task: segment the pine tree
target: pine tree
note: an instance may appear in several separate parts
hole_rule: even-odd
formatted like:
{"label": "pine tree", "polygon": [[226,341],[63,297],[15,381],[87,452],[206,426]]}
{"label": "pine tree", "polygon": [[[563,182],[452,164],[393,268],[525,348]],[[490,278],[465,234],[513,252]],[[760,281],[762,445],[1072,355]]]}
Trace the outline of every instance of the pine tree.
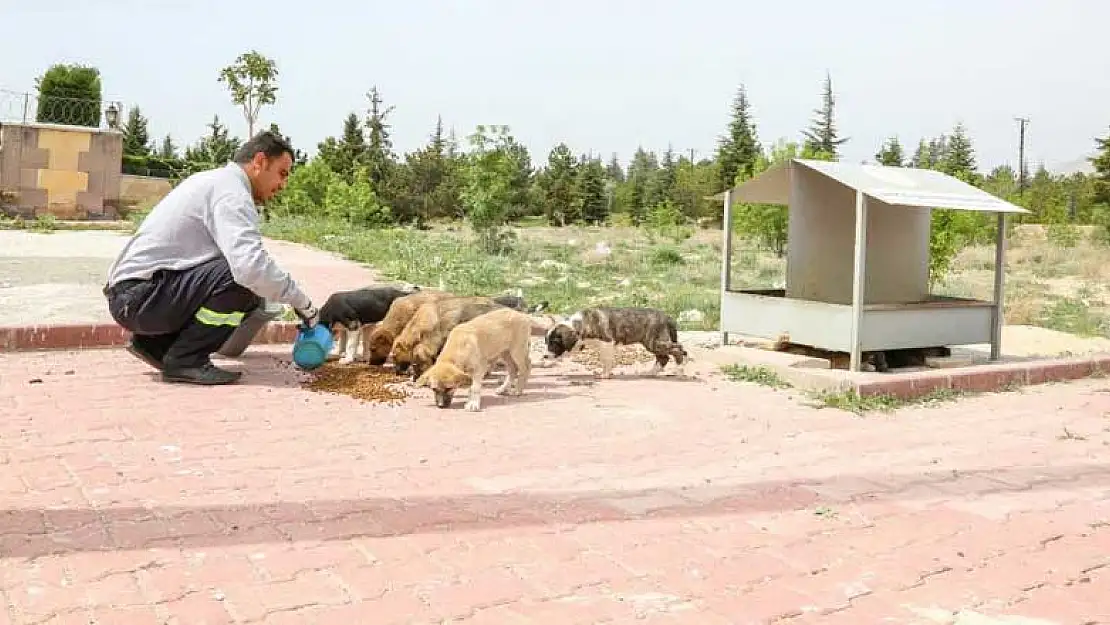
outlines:
{"label": "pine tree", "polygon": [[947,156],[949,148],[949,139],[946,135],[942,134],[931,139],[921,139],[911,160],[911,167],[926,169],[939,169]]}
{"label": "pine tree", "polygon": [[608,174],[605,167],[600,159],[592,158],[583,158],[577,168],[578,173],[577,177],[576,200],[578,204],[577,212],[580,216],[581,220],[587,223],[597,225],[604,223],[608,217],[609,207],[609,199],[606,189],[606,178]]}
{"label": "pine tree", "polygon": [[838,161],[838,147],[846,142],[848,138],[839,138],[835,123],[835,98],[830,75],[827,73],[823,88],[822,99],[822,106],[814,111],[816,117],[812,122],[811,128],[802,132],[806,139],[803,149],[808,153]]}
{"label": "pine tree", "polygon": [[411,180],[409,187],[411,194],[410,201],[415,205],[413,209],[419,227],[428,219],[450,216],[458,201],[458,187],[454,171],[446,156],[446,145],[441,118],[439,118],[427,146],[406,158]]}
{"label": "pine tree", "polygon": [[945,153],[939,160],[938,165],[941,171],[971,184],[980,184],[980,178],[971,141],[962,123],[957,123],[947,141]]}
{"label": "pine tree", "polygon": [[152,151],[148,127],[148,120],[142,115],[139,106],[132,106],[129,111],[127,119],[122,129],[123,139],[123,155],[144,157],[150,155]]}
{"label": "pine tree", "polygon": [[177,147],[173,142],[171,137],[168,133],[163,140],[158,155],[161,159],[172,159],[177,158]]}
{"label": "pine tree", "polygon": [[364,162],[367,150],[366,140],[359,117],[352,111],[344,121],[343,132],[338,145],[341,158],[346,162],[343,173],[352,176],[355,168]]}
{"label": "pine tree", "polygon": [[613,153],[609,162],[606,168],[606,174],[609,179],[616,183],[620,183],[625,181],[625,173],[619,161],[616,153]]}
{"label": "pine tree", "polygon": [[1100,153],[1088,160],[1095,169],[1094,178],[1095,191],[1094,196],[1096,202],[1106,204],[1110,209],[1110,133],[1104,138],[1096,138],[1095,142]]}
{"label": "pine tree", "polygon": [[883,145],[880,150],[875,156],[876,161],[881,165],[899,167],[903,167],[905,159],[903,149],[897,137],[895,136],[888,139]]}
{"label": "pine tree", "polygon": [[719,140],[717,159],[719,164],[719,184],[722,189],[732,188],[736,184],[738,175],[743,179],[751,178],[755,174],[756,164],[761,153],[745,87],[740,85],[732,105],[732,115],[727,135]]}
{"label": "pine tree", "polygon": [[930,160],[929,146],[925,138],[921,138],[910,160],[910,166],[914,168],[927,169],[931,168],[932,164]]}
{"label": "pine tree", "polygon": [[659,193],[658,179],[659,175],[659,165],[655,154],[638,147],[633,156],[628,168],[627,183],[630,187],[629,192],[628,205],[629,215],[634,225],[639,225],[646,218],[648,211],[659,203],[662,199]]}
{"label": "pine tree", "polygon": [[543,199],[544,214],[549,224],[555,226],[564,226],[575,222],[578,217],[576,207],[576,190],[577,162],[566,143],[559,143],[550,151],[546,169],[540,179],[540,183]]}
{"label": "pine tree", "polygon": [[392,106],[383,108],[383,102],[376,85],[367,94],[370,104],[366,125],[368,132],[368,143],[366,151],[366,162],[369,177],[375,191],[381,197],[386,190],[389,176],[393,163],[392,143],[390,135],[390,126],[385,120],[393,110]]}
{"label": "pine tree", "polygon": [[928,159],[932,164],[933,169],[941,167],[943,162],[947,159],[950,148],[949,142],[950,138],[944,133],[930,140],[928,144]]}
{"label": "pine tree", "polygon": [[659,178],[659,193],[663,201],[668,200],[673,200],[674,196],[674,190],[677,178],[677,164],[672,146],[669,145],[662,159]]}
{"label": "pine tree", "polygon": [[[306,153],[301,150],[294,147],[293,161],[295,166],[303,165],[307,163],[308,157]],[[276,123],[271,123],[268,129],[270,132],[284,139],[288,143],[292,145],[291,137],[284,135]]]}
{"label": "pine tree", "polygon": [[186,149],[185,160],[206,166],[221,166],[231,161],[240,144],[240,140],[236,137],[231,137],[227,128],[220,122],[218,115],[214,115],[212,122],[208,123],[209,134],[200,140],[195,147]]}

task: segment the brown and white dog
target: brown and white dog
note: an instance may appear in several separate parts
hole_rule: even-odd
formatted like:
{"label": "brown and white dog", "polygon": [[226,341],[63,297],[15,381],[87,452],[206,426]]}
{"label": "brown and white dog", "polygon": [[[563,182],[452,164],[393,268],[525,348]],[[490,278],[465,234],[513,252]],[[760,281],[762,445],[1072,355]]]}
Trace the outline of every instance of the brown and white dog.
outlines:
{"label": "brown and white dog", "polygon": [[367,360],[373,365],[379,366],[385,363],[392,349],[394,341],[411,319],[420,306],[428,302],[448,298],[457,297],[453,294],[442,290],[423,289],[393,301],[386,315],[371,331],[368,338]]}
{"label": "brown and white dog", "polygon": [[435,363],[417,379],[416,385],[430,387],[433,391],[437,408],[447,408],[451,405],[455,391],[466,386],[469,390],[465,407],[466,411],[481,411],[482,381],[493,365],[500,361],[505,363],[507,370],[505,380],[494,392],[499,395],[521,395],[530,375],[531,367],[529,352],[531,334],[535,321],[526,314],[509,308],[499,308],[457,325],[449,333],[442,351]]}
{"label": "brown and white dog", "polygon": [[545,335],[546,357],[552,359],[558,358],[569,352],[582,350],[586,345],[593,345],[599,353],[602,369],[600,378],[610,378],[614,366],[616,345],[642,344],[656,359],[649,374],[656,375],[664,369],[671,357],[675,360],[679,376],[684,376],[684,363],[689,355],[678,341],[677,324],[671,317],[661,310],[642,307],[594,307],[581,310],[551,327]]}
{"label": "brown and white dog", "polygon": [[458,325],[485,313],[502,308],[513,308],[488,297],[475,296],[446,298],[424,303],[419,308],[394,342],[390,357],[396,370],[403,371],[411,367],[413,379],[418,378],[436,359],[443,347],[451,330]]}

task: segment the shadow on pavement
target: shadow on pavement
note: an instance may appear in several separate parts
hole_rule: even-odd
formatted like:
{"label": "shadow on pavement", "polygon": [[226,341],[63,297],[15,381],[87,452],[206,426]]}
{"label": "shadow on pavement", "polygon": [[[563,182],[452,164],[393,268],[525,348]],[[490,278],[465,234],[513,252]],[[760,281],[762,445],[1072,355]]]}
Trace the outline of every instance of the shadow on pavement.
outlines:
{"label": "shadow on pavement", "polygon": [[576,525],[604,522],[703,517],[805,509],[820,504],[843,505],[847,502],[885,502],[972,497],[986,494],[1110,485],[1110,467],[1094,465],[1008,468],[958,472],[947,471],[913,475],[847,475],[825,480],[806,480],[623,491],[477,493],[439,496],[382,497],[357,500],[326,500],[199,506],[21,509],[0,510],[0,557],[34,558],[50,554],[154,548],[197,548],[304,540],[329,540],[502,529],[532,526]]}

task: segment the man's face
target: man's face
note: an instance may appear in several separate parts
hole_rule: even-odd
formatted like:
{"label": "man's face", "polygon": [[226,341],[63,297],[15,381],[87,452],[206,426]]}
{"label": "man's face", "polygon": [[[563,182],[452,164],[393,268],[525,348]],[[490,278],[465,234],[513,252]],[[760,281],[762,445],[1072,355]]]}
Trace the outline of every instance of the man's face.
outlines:
{"label": "man's face", "polygon": [[283,153],[280,157],[272,159],[266,157],[264,153],[258,152],[247,166],[247,173],[251,182],[254,199],[261,204],[265,203],[285,187],[293,163],[292,159],[288,153]]}

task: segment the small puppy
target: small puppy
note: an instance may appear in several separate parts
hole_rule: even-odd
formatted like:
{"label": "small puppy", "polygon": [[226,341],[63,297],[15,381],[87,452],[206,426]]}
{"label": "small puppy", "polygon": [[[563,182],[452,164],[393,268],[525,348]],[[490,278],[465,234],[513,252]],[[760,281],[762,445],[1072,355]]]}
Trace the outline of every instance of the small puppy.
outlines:
{"label": "small puppy", "polygon": [[457,296],[445,291],[428,289],[422,289],[414,293],[398,298],[393,301],[383,319],[375,325],[366,342],[368,346],[368,359],[370,364],[378,366],[385,363],[392,349],[395,338],[399,335],[421,305],[428,302]]}
{"label": "small puppy", "polygon": [[371,326],[384,318],[394,300],[413,293],[419,288],[407,285],[399,288],[392,286],[377,286],[347,291],[336,292],[329,296],[320,310],[318,323],[328,328],[337,338],[333,355],[343,353],[339,363],[348,365],[357,358],[363,335]]}
{"label": "small puppy", "polygon": [[476,296],[446,298],[423,303],[394,342],[391,357],[396,370],[403,371],[411,366],[413,379],[417,378],[433,363],[443,347],[448,335],[453,328],[482,314],[501,308],[510,308],[489,297]]}
{"label": "small puppy", "polygon": [[602,367],[601,378],[610,378],[615,360],[615,346],[639,343],[656,357],[649,375],[656,375],[664,369],[670,358],[674,358],[680,376],[684,376],[684,362],[689,355],[678,341],[677,324],[669,315],[658,309],[638,307],[595,307],[581,310],[550,328],[544,337],[549,359],[558,358],[568,352],[580,350],[587,344],[593,344],[599,352]]}
{"label": "small puppy", "polygon": [[465,407],[467,411],[481,411],[481,399],[482,381],[495,362],[503,361],[507,369],[505,380],[494,392],[499,395],[521,395],[530,374],[531,364],[529,357],[530,336],[535,323],[528,315],[512,309],[503,307],[480,315],[451,329],[439,359],[416,380],[417,386],[428,386],[434,391],[436,407],[448,409],[458,388],[469,387],[469,392]]}

